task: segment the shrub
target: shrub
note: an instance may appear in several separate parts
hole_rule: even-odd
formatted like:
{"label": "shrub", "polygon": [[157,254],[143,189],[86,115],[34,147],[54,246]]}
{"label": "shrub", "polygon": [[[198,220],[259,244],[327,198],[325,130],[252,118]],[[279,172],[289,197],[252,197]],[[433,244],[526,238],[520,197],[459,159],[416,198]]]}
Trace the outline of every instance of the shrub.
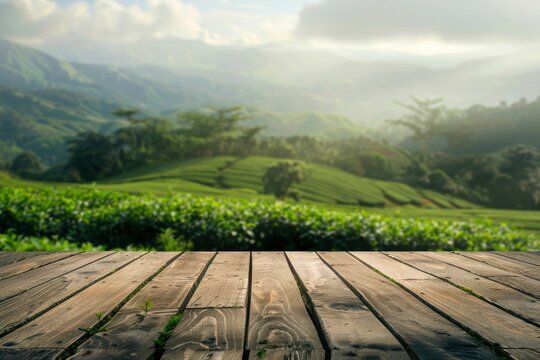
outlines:
{"label": "shrub", "polygon": [[65,240],[30,237],[23,237],[12,234],[0,234],[0,251],[99,251],[104,249],[101,247],[96,247],[89,243],[77,244],[69,242]]}
{"label": "shrub", "polygon": [[170,245],[173,238],[191,242],[194,250],[390,250],[519,250],[537,248],[538,243],[532,236],[503,225],[497,226],[488,221],[466,222],[456,222],[439,220],[386,218],[361,212],[342,212],[326,210],[311,206],[277,202],[228,200],[211,198],[195,198],[188,196],[157,197],[148,195],[139,196],[102,192],[95,190],[45,190],[2,188],[0,192],[0,232],[12,232],[19,235],[42,237],[58,237],[77,244],[90,243],[108,248],[125,248],[131,245],[141,248],[159,248],[164,246],[163,240]]}

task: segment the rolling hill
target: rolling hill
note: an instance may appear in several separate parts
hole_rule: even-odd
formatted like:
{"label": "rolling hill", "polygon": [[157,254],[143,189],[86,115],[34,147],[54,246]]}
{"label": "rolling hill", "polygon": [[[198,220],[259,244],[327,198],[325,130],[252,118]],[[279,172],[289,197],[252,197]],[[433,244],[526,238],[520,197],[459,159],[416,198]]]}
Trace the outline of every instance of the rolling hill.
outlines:
{"label": "rolling hill", "polygon": [[29,92],[8,88],[0,88],[0,150],[0,160],[8,161],[21,151],[30,151],[37,155],[42,162],[50,164],[65,160],[65,139],[73,136],[80,132],[91,130],[100,131],[109,131],[121,125],[122,121],[112,115],[113,111],[119,108],[121,104],[94,98],[63,90],[52,89]]}
{"label": "rolling hill", "polygon": [[161,67],[149,66],[133,68],[64,61],[37,50],[0,39],[0,85],[27,90],[60,89],[72,91],[89,96],[123,103],[157,112],[173,109],[190,110],[203,106],[227,106],[243,104],[283,111],[303,111],[308,108],[314,111],[331,111],[335,109],[329,102],[298,90],[239,76],[227,76],[223,74],[191,71],[186,73]]}
{"label": "rolling hill", "polygon": [[[404,101],[411,95],[420,97],[443,98],[449,106],[464,108],[477,104],[496,105],[500,100],[517,101],[522,97],[535,98],[540,94],[540,47],[528,51],[473,60],[457,65],[452,64],[445,67],[431,67],[408,63],[402,52],[397,59],[385,61],[371,61],[370,51],[365,53],[360,61],[344,57],[331,52],[311,49],[299,49],[277,44],[250,47],[232,46],[213,46],[199,41],[164,39],[121,44],[100,42],[80,44],[60,43],[40,45],[43,49],[62,58],[78,62],[82,61],[107,64],[134,69],[139,73],[145,73],[148,66],[165,69],[170,73],[188,74],[223,80],[226,84],[239,78],[281,86],[291,92],[306,94],[332,107],[331,111],[343,114],[358,122],[369,124],[404,114],[402,109],[394,101]],[[278,107],[262,106],[272,111],[283,110]],[[329,111],[313,108],[308,108],[317,111]],[[246,102],[241,103],[248,105],[257,105]]]}
{"label": "rolling hill", "polygon": [[[540,97],[530,102],[524,99],[511,104],[503,103],[497,106],[488,107],[479,105],[471,107],[461,112],[460,116],[448,118],[438,126],[438,132],[445,134],[458,134],[462,140],[458,146],[450,146],[446,137],[434,136],[430,139],[427,145],[432,151],[443,151],[458,154],[483,153],[493,153],[509,147],[521,144],[540,147]],[[413,151],[419,149],[422,145],[409,138],[401,142],[400,146]]]}
{"label": "rolling hill", "polygon": [[366,130],[346,117],[339,115],[316,112],[304,112],[296,113],[274,112],[258,108],[248,107],[245,109],[246,115],[250,118],[246,121],[246,125],[253,126],[262,126],[266,128],[260,133],[264,136],[280,136],[284,137],[296,135],[300,135],[311,136],[323,140],[332,140],[349,138],[367,134]]}
{"label": "rolling hill", "polygon": [[[197,159],[186,161],[176,161],[134,169],[123,174],[103,181],[97,185],[109,189],[136,192],[149,192],[165,194],[169,191],[191,192],[195,194],[236,196],[243,197],[262,197],[269,198],[269,196],[259,194],[262,190],[262,176],[266,168],[278,160],[273,158],[261,157],[236,158],[232,157],[216,157],[207,159]],[[476,206],[463,200],[429,191],[418,190],[401,183],[381,181],[358,177],[331,167],[310,163],[308,167],[309,176],[304,182],[293,187],[301,196],[302,200],[318,203],[378,207],[387,207],[406,206],[440,208],[475,208]],[[198,184],[197,189],[191,184]],[[181,190],[184,185],[187,191]]]}
{"label": "rolling hill", "polygon": [[[90,130],[102,132],[109,132],[125,124],[124,121],[114,116],[113,112],[119,108],[129,106],[125,104],[101,99],[62,89],[49,89],[30,91],[0,86],[0,160],[8,161],[24,150],[32,152],[45,164],[54,164],[65,160],[66,155],[64,141],[78,133]],[[335,140],[359,135],[365,132],[362,128],[343,116],[313,112],[291,113],[266,111],[260,108],[249,107],[244,110],[248,117],[246,126],[264,126],[261,136],[282,136],[309,135],[320,139]],[[175,119],[175,112],[163,113],[164,117]]]}

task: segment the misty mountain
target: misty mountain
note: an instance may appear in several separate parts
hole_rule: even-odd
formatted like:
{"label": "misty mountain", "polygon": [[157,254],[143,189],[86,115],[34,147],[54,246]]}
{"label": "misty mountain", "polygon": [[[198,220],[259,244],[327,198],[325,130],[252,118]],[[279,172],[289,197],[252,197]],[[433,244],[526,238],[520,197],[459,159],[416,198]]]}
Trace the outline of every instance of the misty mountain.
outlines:
{"label": "misty mountain", "polygon": [[77,133],[90,130],[95,131],[108,132],[122,125],[123,121],[116,118],[111,114],[122,104],[97,99],[64,90],[52,89],[29,92],[8,88],[0,88],[0,160],[9,160],[22,151],[29,151],[35,153],[44,163],[53,163],[66,159],[65,140],[76,135]]}
{"label": "misty mountain", "polygon": [[[45,164],[54,164],[66,159],[65,141],[78,133],[86,131],[111,132],[119,127],[127,125],[127,121],[115,117],[112,112],[126,105],[124,104],[100,99],[61,89],[48,89],[32,91],[0,87],[0,162],[9,161],[22,151],[31,151]],[[317,138],[330,140],[346,138],[364,133],[359,126],[343,116],[320,113],[283,113],[271,112],[258,108],[248,107],[244,110],[248,118],[246,126],[263,126],[262,136],[278,136],[309,135]],[[174,112],[160,115],[174,120]]]}
{"label": "misty mountain", "polygon": [[[294,93],[300,93],[325,103],[325,111],[333,111],[350,117],[355,121],[368,124],[402,114],[403,110],[394,102],[406,101],[409,96],[443,98],[449,106],[462,108],[477,104],[494,105],[503,100],[513,102],[523,97],[534,99],[540,94],[540,49],[508,55],[481,59],[442,69],[399,62],[362,62],[349,59],[327,51],[293,49],[289,47],[270,45],[250,47],[214,46],[198,41],[176,40],[155,40],[146,42],[117,44],[91,43],[72,45],[63,43],[47,44],[46,50],[63,58],[81,62],[90,62],[137,68],[141,66],[166,67],[169,71],[200,76],[214,81],[221,79],[228,84],[235,84],[236,78],[257,81],[257,90],[262,83],[277,85]],[[280,102],[265,107],[273,111],[287,111]],[[305,108],[301,110],[319,110],[315,108]],[[245,101],[245,105],[255,105]]]}
{"label": "misty mountain", "polygon": [[242,104],[284,111],[331,111],[335,109],[323,99],[302,93],[301,91],[237,76],[228,78],[210,71],[193,71],[188,73],[150,66],[126,68],[115,66],[73,62],[59,60],[45,53],[4,40],[0,40],[0,85],[9,86],[31,91],[42,89],[63,89],[98,98],[111,100],[154,111],[195,109],[202,106],[228,106]]}

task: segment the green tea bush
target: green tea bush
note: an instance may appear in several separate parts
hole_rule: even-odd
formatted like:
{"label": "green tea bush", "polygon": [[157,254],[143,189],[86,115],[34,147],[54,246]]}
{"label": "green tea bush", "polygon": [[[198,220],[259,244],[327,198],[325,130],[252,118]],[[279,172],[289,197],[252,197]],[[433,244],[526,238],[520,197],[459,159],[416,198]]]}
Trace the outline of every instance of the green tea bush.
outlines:
{"label": "green tea bush", "polygon": [[538,248],[538,242],[531,236],[507,226],[496,226],[489,222],[456,222],[436,220],[386,218],[361,212],[338,212],[310,206],[278,202],[229,200],[212,198],[195,198],[188,196],[157,197],[149,195],[133,195],[102,192],[95,190],[44,190],[4,188],[0,190],[0,232],[11,232],[18,235],[65,239],[72,243],[101,245],[108,249],[133,246],[141,248],[160,248],[164,231],[168,231],[197,250],[369,250],[519,250]]}
{"label": "green tea bush", "polygon": [[0,251],[99,251],[104,249],[100,246],[94,246],[90,243],[77,244],[69,242],[65,240],[31,237],[23,237],[12,234],[0,234]]}

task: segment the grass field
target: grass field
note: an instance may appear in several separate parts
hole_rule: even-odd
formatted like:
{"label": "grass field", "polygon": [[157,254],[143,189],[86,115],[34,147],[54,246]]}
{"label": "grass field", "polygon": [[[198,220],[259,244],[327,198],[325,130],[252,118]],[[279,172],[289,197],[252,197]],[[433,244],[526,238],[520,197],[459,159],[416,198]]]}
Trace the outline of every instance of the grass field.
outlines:
{"label": "grass field", "polygon": [[[314,164],[308,164],[309,176],[296,190],[302,195],[302,202],[314,204],[320,207],[342,211],[353,211],[362,210],[387,216],[406,218],[445,219],[463,221],[475,219],[488,219],[498,224],[505,223],[533,232],[540,235],[540,212],[528,211],[483,209],[463,200],[426,190],[418,190],[401,183],[380,181],[359,177],[325,166]],[[165,195],[172,193],[187,193],[197,196],[211,196],[227,198],[273,200],[272,196],[261,194],[262,184],[261,178],[266,167],[275,162],[275,158],[251,157],[244,159],[229,157],[218,157],[214,158],[172,162],[135,169],[124,174],[102,181],[95,185],[83,184],[56,184],[15,179],[0,171],[0,186],[43,188],[57,187],[86,188],[95,186],[99,189],[108,191]]]}
{"label": "grass field", "polygon": [[[278,160],[264,157],[250,157],[243,159],[228,157],[217,157],[215,158],[172,162],[136,169],[102,182],[101,185],[116,187],[120,184],[129,191],[140,190],[156,193],[168,191],[169,186],[174,191],[184,188],[186,192],[205,195],[246,196],[269,197],[259,194],[262,189],[262,177],[265,169]],[[317,164],[307,164],[309,174],[304,182],[294,187],[300,194],[302,199],[309,202],[377,207],[392,207],[408,205],[435,208],[477,208],[473,204],[441,194],[430,192],[430,196],[423,195],[421,191],[400,183],[374,180],[355,176],[343,171],[330,167]],[[175,181],[183,181],[181,185],[174,186]],[[436,198],[440,201],[435,202],[432,198]],[[186,181],[195,184],[187,184]]]}

